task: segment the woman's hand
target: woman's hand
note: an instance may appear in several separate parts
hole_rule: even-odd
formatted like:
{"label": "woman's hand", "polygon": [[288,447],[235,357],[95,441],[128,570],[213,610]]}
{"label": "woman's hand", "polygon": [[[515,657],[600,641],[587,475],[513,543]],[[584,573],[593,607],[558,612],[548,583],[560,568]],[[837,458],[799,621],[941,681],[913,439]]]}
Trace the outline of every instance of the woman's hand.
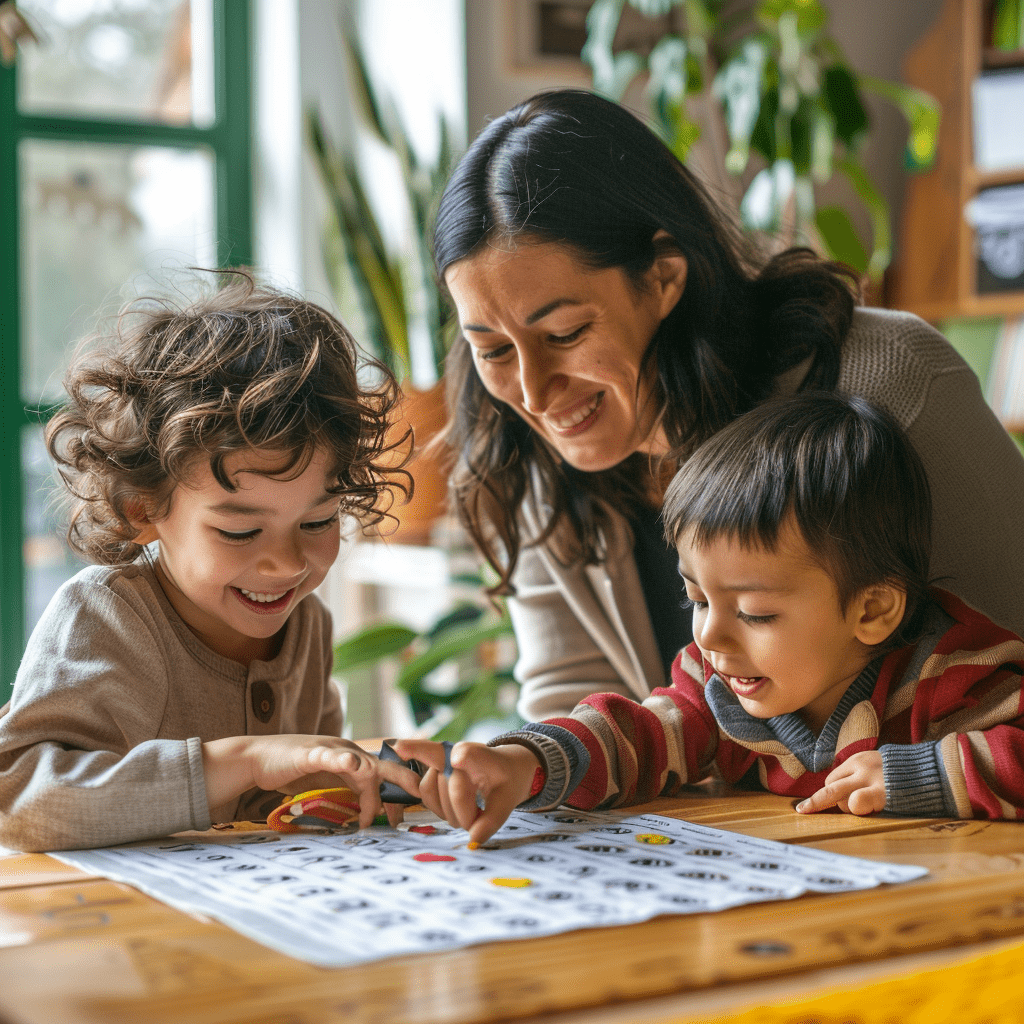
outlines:
{"label": "woman's hand", "polygon": [[399,740],[392,745],[402,759],[415,759],[428,766],[428,770],[419,783],[419,795],[424,805],[454,826],[468,830],[471,843],[481,844],[491,837],[506,820],[513,809],[529,797],[534,776],[541,763],[529,749],[517,743],[491,747],[478,743],[458,742],[450,750],[451,775],[445,775],[445,751],[442,744],[424,740]]}
{"label": "woman's hand", "polygon": [[797,805],[796,810],[801,813],[811,813],[838,805],[842,811],[857,815],[866,815],[885,809],[886,795],[882,767],[882,755],[877,751],[861,751],[853,755],[832,771],[826,778],[824,786],[811,796]]}
{"label": "woman's hand", "polygon": [[382,781],[392,781],[414,796],[418,793],[419,777],[410,769],[397,763],[383,762],[351,741],[329,736],[284,734],[280,735],[231,737],[203,743],[203,761],[208,803],[211,810],[226,804],[251,788],[292,793],[311,788],[324,788],[345,785],[359,797],[359,828],[368,827],[382,808],[379,790]]}

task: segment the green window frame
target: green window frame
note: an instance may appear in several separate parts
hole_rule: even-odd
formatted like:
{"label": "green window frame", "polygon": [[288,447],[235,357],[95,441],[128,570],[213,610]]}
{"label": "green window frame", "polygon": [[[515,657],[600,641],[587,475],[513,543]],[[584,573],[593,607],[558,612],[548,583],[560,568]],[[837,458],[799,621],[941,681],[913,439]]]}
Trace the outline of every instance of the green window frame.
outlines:
{"label": "green window frame", "polygon": [[22,394],[21,365],[18,147],[23,139],[39,139],[111,144],[151,145],[192,149],[202,146],[213,154],[215,170],[215,199],[218,265],[251,265],[253,258],[253,226],[251,20],[249,0],[213,0],[213,19],[215,120],[209,127],[177,126],[140,121],[23,114],[18,111],[15,67],[0,67],[0,387],[2,391],[0,417],[0,706],[8,700],[25,644],[26,573],[22,554],[25,536],[21,455],[23,430],[46,420],[53,410],[27,405]]}

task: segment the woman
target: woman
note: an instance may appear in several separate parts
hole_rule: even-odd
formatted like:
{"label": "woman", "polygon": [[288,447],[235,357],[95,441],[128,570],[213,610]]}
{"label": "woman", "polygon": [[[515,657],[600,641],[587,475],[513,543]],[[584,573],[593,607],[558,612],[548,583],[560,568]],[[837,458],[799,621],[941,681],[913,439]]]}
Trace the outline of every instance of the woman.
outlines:
{"label": "woman", "polygon": [[842,389],[882,404],[904,425],[927,467],[935,505],[933,577],[1003,625],[1024,633],[1024,603],[1017,588],[1024,577],[1024,460],[983,400],[976,377],[940,334],[913,315],[855,307],[853,275],[798,248],[762,262],[689,172],[647,128],[621,107],[586,91],[564,90],[537,95],[488,125],[463,157],[442,197],[435,229],[435,263],[458,313],[462,333],[449,358],[450,441],[458,457],[452,482],[459,514],[507,592],[519,648],[520,713],[531,721],[562,714],[591,692],[621,692],[639,700],[667,681],[672,658],[691,638],[673,551],[664,544],[658,519],[664,485],[694,446],[767,397],[807,388]]}

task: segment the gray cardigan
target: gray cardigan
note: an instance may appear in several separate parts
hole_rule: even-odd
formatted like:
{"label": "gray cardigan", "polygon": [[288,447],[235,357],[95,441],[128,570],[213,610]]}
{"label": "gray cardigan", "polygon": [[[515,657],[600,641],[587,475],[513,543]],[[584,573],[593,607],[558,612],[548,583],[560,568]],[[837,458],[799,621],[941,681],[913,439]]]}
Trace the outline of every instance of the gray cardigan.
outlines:
{"label": "gray cardigan", "polygon": [[[888,409],[907,430],[926,467],[934,502],[932,582],[950,590],[1003,626],[1024,635],[1024,458],[984,400],[975,374],[940,333],[912,314],[876,309],[858,309],[843,347],[839,389],[864,397]],[[513,581],[517,595],[508,602],[520,652],[515,674],[521,685],[519,713],[530,722],[567,713],[590,692],[618,692],[642,701],[653,689],[666,683],[634,558],[632,533],[623,516],[612,514],[612,526],[605,537],[606,557],[599,565],[563,565],[547,546],[523,548]],[[804,364],[779,379],[777,394],[794,392],[807,369]],[[539,516],[527,505],[521,511],[525,537],[538,535]]]}
{"label": "gray cardigan", "polygon": [[215,821],[264,817],[281,797],[253,789],[229,806],[209,810],[202,764],[202,742],[229,736],[290,733],[341,735],[341,699],[329,676],[331,665],[331,617],[315,594],[305,597],[288,619],[280,652],[270,661],[254,661],[247,667],[209,650],[188,628],[167,600],[149,564],[85,568],[57,592],[30,638],[16,681],[12,701],[0,710],[0,844],[27,851],[112,845],[189,829],[206,829]]}

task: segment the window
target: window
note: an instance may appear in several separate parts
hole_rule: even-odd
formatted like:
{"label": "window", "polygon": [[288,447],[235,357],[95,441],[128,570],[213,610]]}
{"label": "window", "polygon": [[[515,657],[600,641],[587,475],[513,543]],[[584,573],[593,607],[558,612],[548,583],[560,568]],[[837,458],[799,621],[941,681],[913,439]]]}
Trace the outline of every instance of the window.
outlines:
{"label": "window", "polygon": [[54,477],[42,441],[42,427],[61,393],[62,372],[75,343],[131,296],[130,283],[147,292],[174,267],[251,264],[252,260],[251,90],[249,0],[19,0],[18,7],[39,35],[39,44],[24,40],[15,68],[0,67],[0,374],[2,385],[0,464],[0,705],[7,700],[27,636],[56,588],[80,567],[61,541],[48,506]]}

